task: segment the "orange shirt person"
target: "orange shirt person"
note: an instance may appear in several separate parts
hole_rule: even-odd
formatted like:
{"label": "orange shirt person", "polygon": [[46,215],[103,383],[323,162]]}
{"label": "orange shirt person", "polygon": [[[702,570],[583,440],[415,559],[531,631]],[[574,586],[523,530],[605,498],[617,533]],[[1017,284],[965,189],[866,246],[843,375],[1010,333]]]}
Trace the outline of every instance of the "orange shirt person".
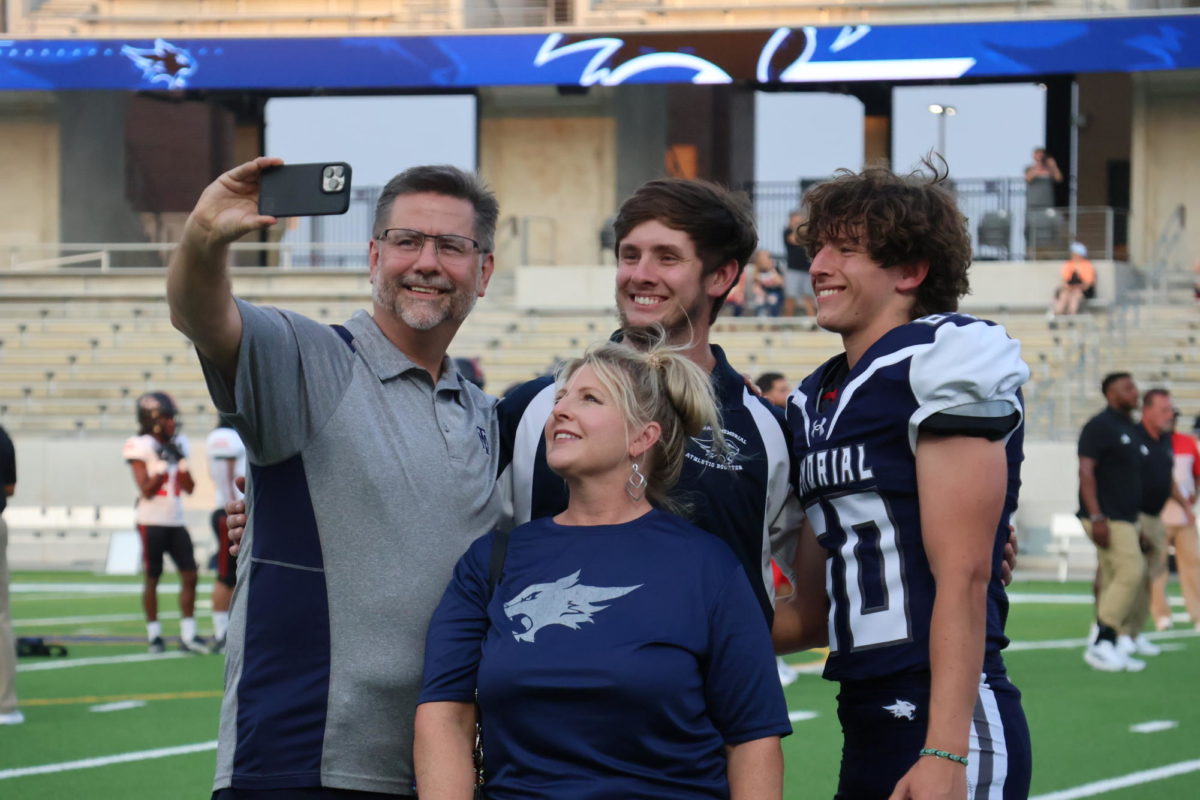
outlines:
{"label": "orange shirt person", "polygon": [[1087,258],[1087,249],[1081,242],[1073,242],[1070,247],[1070,258],[1061,265],[1060,282],[1055,294],[1054,315],[1076,315],[1084,299],[1093,297],[1096,280],[1096,272],[1094,266]]}

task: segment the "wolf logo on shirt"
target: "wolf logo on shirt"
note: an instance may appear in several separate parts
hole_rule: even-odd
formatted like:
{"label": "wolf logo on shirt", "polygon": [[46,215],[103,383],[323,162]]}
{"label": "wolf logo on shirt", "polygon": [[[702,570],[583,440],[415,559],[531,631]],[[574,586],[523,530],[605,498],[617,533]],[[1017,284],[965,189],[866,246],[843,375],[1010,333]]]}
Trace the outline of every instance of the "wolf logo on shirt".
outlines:
{"label": "wolf logo on shirt", "polygon": [[580,570],[554,582],[533,584],[517,594],[513,599],[504,604],[504,612],[509,619],[525,626],[524,630],[513,634],[517,641],[533,642],[537,632],[544,627],[551,625],[562,625],[577,631],[582,623],[592,622],[593,614],[609,606],[594,604],[620,597],[640,588],[641,584],[627,587],[601,587],[584,585],[578,582]]}

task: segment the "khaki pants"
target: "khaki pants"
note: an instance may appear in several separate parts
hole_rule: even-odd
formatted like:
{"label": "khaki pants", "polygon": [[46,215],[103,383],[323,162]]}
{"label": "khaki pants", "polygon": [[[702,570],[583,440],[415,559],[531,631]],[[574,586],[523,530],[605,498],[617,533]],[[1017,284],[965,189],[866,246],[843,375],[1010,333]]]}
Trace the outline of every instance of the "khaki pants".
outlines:
{"label": "khaki pants", "polygon": [[1139,514],[1138,529],[1143,541],[1148,545],[1144,554],[1147,572],[1143,588],[1138,595],[1132,611],[1128,629],[1121,632],[1134,636],[1142,632],[1151,614],[1151,589],[1153,582],[1167,575],[1168,569],[1165,529],[1159,515]]}
{"label": "khaki pants", "polygon": [[[1097,612],[1098,621],[1122,634],[1130,630],[1134,622],[1140,592],[1147,591],[1145,606],[1148,613],[1147,561],[1140,549],[1137,527],[1133,523],[1110,519],[1108,523],[1110,538],[1108,547],[1097,547],[1100,572],[1100,591]],[[1089,519],[1081,519],[1087,536],[1092,537],[1092,525]]]}
{"label": "khaki pants", "polygon": [[16,653],[11,621],[9,601],[9,579],[6,553],[8,540],[8,530],[6,522],[0,516],[0,714],[8,714],[17,710],[17,700],[15,689]]}
{"label": "khaki pants", "polygon": [[[1193,624],[1200,623],[1200,538],[1196,526],[1178,525],[1165,526],[1166,542],[1175,548],[1177,570],[1186,609]],[[1152,603],[1152,615],[1156,619],[1170,618],[1171,614],[1166,596],[1167,572],[1165,571],[1153,580]]]}

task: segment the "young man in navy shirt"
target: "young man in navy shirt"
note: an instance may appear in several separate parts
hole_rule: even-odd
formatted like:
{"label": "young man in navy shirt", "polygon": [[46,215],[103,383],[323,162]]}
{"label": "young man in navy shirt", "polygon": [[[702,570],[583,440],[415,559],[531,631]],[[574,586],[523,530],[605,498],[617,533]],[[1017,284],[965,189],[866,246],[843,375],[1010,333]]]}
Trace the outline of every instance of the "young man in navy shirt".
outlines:
{"label": "young man in navy shirt", "polygon": [[[778,650],[829,642],[825,678],[840,681],[839,713],[845,737],[838,798],[1024,798],[1030,777],[1028,732],[1017,691],[1007,679],[1002,659],[1007,602],[1002,585],[1004,547],[1019,485],[1022,435],[1021,386],[1029,376],[1017,345],[1000,326],[956,313],[958,300],[968,290],[969,240],[963,217],[942,185],[945,175],[899,177],[886,170],[869,169],[860,174],[845,173],[809,193],[809,219],[801,233],[813,257],[811,275],[818,305],[818,325],[841,334],[845,350],[802,381],[786,409],[796,460],[796,489],[807,515],[795,562],[797,594],[779,602],[774,633]],[[825,581],[828,601],[814,600],[810,587]]]}
{"label": "young man in navy shirt", "polygon": [[[800,515],[788,488],[790,461],[782,413],[749,390],[740,372],[729,364],[722,349],[710,342],[710,331],[727,294],[739,279],[758,242],[752,211],[744,199],[712,183],[694,180],[664,179],[647,182],[622,204],[614,223],[617,263],[616,299],[622,330],[660,324],[666,329],[670,344],[684,348],[688,357],[711,374],[721,412],[729,455],[717,456],[711,448],[711,434],[694,438],[688,448],[676,495],[692,507],[691,522],[726,541],[744,566],[768,625],[773,617],[774,587],[770,565],[771,537],[780,534]],[[565,484],[546,464],[542,432],[553,405],[554,380],[544,376],[509,392],[499,405],[501,446],[501,485],[510,500],[514,525],[561,512],[568,502]]]}

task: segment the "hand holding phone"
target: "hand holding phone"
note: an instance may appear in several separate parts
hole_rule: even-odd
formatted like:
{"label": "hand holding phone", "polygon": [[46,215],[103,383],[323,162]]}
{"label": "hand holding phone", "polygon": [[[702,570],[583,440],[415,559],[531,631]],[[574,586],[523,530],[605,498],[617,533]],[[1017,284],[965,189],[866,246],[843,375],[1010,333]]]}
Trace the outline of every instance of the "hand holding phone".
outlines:
{"label": "hand holding phone", "polygon": [[346,162],[327,162],[267,167],[262,171],[258,203],[259,214],[277,217],[306,216],[344,214],[349,208],[352,169]]}

